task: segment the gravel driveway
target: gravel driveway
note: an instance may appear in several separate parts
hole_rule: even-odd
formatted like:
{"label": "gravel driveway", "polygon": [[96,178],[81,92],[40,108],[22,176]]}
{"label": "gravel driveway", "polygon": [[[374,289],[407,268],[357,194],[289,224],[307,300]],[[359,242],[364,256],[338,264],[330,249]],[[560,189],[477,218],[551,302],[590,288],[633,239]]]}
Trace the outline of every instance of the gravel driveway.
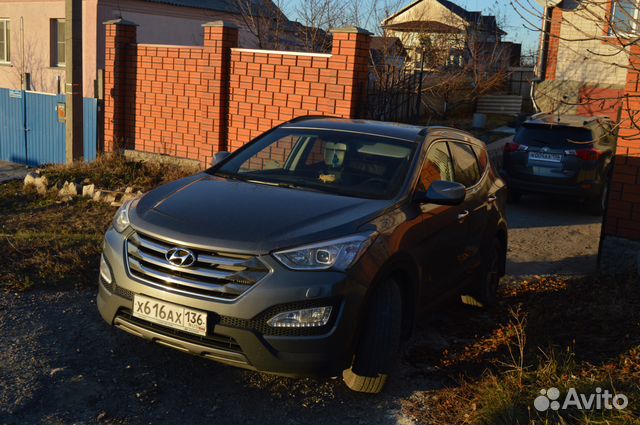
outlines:
{"label": "gravel driveway", "polygon": [[590,215],[587,208],[578,201],[537,195],[524,195],[520,204],[507,206],[507,212],[509,228],[509,240],[507,273],[511,275],[575,274],[584,274],[596,271],[602,217]]}

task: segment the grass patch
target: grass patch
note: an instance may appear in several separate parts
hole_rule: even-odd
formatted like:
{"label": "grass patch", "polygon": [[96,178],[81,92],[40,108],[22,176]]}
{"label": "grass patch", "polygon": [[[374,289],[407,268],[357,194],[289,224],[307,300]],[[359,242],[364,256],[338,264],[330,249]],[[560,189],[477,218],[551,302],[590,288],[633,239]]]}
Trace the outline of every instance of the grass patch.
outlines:
{"label": "grass patch", "polygon": [[[451,383],[448,388],[415,393],[402,403],[404,412],[419,423],[438,424],[485,424],[489,425],[542,424],[640,424],[640,288],[636,280],[628,279],[618,280],[594,276],[585,278],[540,278],[508,284],[504,291],[501,306],[489,315],[477,315],[469,324],[469,316],[460,315],[442,326],[441,332],[452,336],[453,343],[439,355],[439,370]],[[552,387],[559,388],[561,404],[570,388],[574,388],[580,394],[596,394],[596,388],[627,396],[629,404],[624,410],[604,409],[581,410],[571,407],[565,410],[538,412],[532,405],[540,390]]]}
{"label": "grass patch", "polygon": [[[32,190],[23,191],[21,182],[14,181],[0,186],[0,249],[3,254],[0,258],[0,289],[18,291],[34,288],[70,288],[94,285],[98,275],[99,258],[104,233],[111,221],[116,209],[106,204],[79,197],[67,202],[61,202],[54,192],[41,197]],[[120,190],[132,185],[136,190],[146,191],[160,184],[192,174],[195,170],[169,164],[130,161],[120,156],[103,156],[93,163],[78,163],[71,166],[53,166],[42,169],[51,184],[56,182],[89,180],[100,188]]]}
{"label": "grass patch", "polygon": [[102,189],[123,191],[127,187],[132,187],[136,190],[147,191],[163,183],[173,181],[192,174],[196,173],[199,169],[182,166],[169,161],[135,161],[127,159],[122,154],[106,154],[99,157],[93,162],[78,162],[71,166],[59,165],[47,167],[44,173],[48,178],[50,184],[61,183],[65,181],[81,182],[86,179],[90,180],[98,188]]}

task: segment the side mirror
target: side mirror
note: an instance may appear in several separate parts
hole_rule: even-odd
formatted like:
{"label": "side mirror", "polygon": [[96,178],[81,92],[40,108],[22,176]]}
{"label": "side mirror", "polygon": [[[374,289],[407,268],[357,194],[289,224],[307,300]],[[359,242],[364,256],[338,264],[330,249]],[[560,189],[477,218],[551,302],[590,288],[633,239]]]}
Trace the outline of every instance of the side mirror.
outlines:
{"label": "side mirror", "polygon": [[212,164],[214,166],[222,161],[230,155],[230,152],[226,151],[221,151],[214,154]]}
{"label": "side mirror", "polygon": [[423,198],[425,202],[441,205],[458,205],[464,201],[466,193],[465,186],[457,182],[443,181],[435,181],[430,186]]}

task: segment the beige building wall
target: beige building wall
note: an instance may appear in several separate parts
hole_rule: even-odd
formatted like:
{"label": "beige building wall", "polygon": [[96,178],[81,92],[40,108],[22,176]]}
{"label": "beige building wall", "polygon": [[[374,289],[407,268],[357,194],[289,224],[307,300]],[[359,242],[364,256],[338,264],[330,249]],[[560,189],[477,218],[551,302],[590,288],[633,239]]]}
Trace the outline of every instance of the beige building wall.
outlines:
{"label": "beige building wall", "polygon": [[416,21],[431,21],[444,23],[453,27],[464,28],[466,24],[463,20],[441,4],[434,0],[423,0],[414,5],[384,21],[384,25],[399,24],[397,23]]}
{"label": "beige building wall", "polygon": [[[628,56],[619,49],[605,42],[607,38],[604,34],[605,12],[601,6],[603,2],[591,3],[585,2],[586,7],[580,7],[573,11],[564,11],[561,29],[556,80],[565,80],[602,86],[624,86],[626,79],[628,60]],[[602,22],[597,25],[594,19],[600,15]]]}
{"label": "beige building wall", "polygon": [[[232,23],[240,27],[240,46],[250,48],[257,47],[257,39],[246,29],[241,16],[227,13],[166,5],[135,0],[83,0],[83,88],[85,97],[92,97],[96,95],[94,88],[98,70],[104,68],[105,28],[102,22],[120,17],[138,24],[138,42],[145,43],[183,45],[201,45],[203,38],[202,24],[209,21],[222,20]],[[60,86],[64,92],[65,68],[51,66],[51,20],[65,18],[64,0],[0,0],[0,18],[8,18],[11,22],[11,65],[0,65],[0,88],[20,89],[21,83],[20,75],[25,72],[31,73],[32,89],[39,92],[56,93],[60,77]],[[23,23],[24,31],[21,30],[21,18]],[[24,64],[22,59],[24,50]]]}
{"label": "beige building wall", "polygon": [[[10,19],[11,35],[11,65],[0,65],[0,87],[15,89],[19,89],[21,85],[21,73],[31,73],[32,89],[39,92],[55,93],[58,86],[57,79],[61,79],[60,85],[64,90],[64,68],[52,66],[51,53],[51,19],[64,19],[65,15],[64,1],[58,0],[29,0],[17,1],[0,0],[0,18],[6,18]],[[84,0],[83,5],[83,30],[85,40],[95,40],[95,21],[97,0]],[[87,56],[84,66],[83,75],[86,92],[90,86],[93,95],[93,79],[95,79],[95,49],[85,50]]]}

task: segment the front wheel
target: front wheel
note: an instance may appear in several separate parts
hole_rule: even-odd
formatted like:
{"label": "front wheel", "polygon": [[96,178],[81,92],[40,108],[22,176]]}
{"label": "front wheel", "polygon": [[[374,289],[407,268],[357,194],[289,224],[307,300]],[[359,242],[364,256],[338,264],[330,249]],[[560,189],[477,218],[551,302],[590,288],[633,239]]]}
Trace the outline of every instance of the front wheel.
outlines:
{"label": "front wheel", "polygon": [[373,290],[369,301],[362,330],[352,366],[343,372],[343,379],[345,383],[351,390],[366,393],[378,393],[382,390],[397,359],[400,343],[402,315],[402,299],[400,286],[391,278]]}

